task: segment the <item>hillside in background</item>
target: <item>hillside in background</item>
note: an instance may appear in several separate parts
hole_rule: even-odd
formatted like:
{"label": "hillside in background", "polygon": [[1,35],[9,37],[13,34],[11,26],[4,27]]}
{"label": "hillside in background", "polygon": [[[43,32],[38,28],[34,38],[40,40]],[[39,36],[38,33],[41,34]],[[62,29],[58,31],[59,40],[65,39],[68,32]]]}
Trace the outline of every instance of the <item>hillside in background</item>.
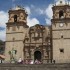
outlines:
{"label": "hillside in background", "polygon": [[1,40],[0,41],[0,54],[3,54],[5,49],[5,42]]}

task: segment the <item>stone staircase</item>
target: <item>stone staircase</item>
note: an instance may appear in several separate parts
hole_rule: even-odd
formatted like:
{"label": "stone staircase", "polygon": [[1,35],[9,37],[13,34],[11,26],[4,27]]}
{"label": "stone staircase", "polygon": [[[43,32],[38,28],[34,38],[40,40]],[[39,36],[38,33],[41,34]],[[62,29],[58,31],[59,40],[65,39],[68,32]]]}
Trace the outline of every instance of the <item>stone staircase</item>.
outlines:
{"label": "stone staircase", "polygon": [[0,70],[70,70],[70,63],[66,64],[68,63],[63,63],[65,64],[39,64],[41,65],[37,64],[30,65],[22,64],[0,64]]}

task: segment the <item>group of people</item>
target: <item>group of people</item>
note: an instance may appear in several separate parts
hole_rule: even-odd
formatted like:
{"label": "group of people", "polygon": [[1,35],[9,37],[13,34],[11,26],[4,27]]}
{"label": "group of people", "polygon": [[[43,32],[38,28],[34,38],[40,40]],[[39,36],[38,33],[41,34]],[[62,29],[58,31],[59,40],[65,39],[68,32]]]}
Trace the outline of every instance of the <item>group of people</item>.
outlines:
{"label": "group of people", "polygon": [[21,64],[41,64],[42,62],[36,59],[35,61],[31,60],[27,61],[29,60],[24,61],[20,58],[19,57],[18,63]]}
{"label": "group of people", "polygon": [[35,62],[35,64],[41,64],[42,62],[36,59]]}

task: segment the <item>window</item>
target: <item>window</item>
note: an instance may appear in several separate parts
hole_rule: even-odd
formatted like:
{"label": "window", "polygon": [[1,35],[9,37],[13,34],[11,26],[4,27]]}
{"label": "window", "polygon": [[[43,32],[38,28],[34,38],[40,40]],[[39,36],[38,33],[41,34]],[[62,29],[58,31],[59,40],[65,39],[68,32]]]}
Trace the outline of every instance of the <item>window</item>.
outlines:
{"label": "window", "polygon": [[63,38],[63,34],[62,33],[60,34],[61,38]]}
{"label": "window", "polygon": [[60,49],[60,53],[64,53],[64,49]]}
{"label": "window", "polygon": [[63,38],[63,35],[60,37]]}
{"label": "window", "polygon": [[17,15],[14,15],[14,22],[17,22]]}
{"label": "window", "polygon": [[60,11],[59,12],[59,18],[63,18],[64,15],[62,10]]}

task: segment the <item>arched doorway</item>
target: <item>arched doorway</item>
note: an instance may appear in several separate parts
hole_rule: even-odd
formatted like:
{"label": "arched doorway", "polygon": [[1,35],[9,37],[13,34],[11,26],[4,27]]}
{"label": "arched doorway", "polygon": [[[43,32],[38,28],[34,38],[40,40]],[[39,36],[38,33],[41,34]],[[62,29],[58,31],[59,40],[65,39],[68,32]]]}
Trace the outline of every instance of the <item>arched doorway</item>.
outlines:
{"label": "arched doorway", "polygon": [[40,61],[41,61],[41,52],[39,51],[35,51],[34,54],[34,60],[36,60],[36,59]]}

